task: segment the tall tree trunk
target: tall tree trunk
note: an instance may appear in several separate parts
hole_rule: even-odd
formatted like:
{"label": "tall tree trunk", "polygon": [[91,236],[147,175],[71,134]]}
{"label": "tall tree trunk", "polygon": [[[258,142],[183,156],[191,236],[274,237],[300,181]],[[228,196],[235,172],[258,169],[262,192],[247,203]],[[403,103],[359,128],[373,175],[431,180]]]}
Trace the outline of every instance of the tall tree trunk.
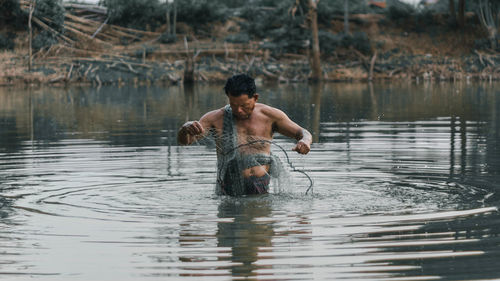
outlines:
{"label": "tall tree trunk", "polygon": [[28,37],[29,44],[29,48],[28,69],[31,73],[32,67],[32,39],[33,35],[32,28],[32,19],[36,4],[36,0],[32,0],[31,2],[30,0],[29,13],[28,24],[29,34],[29,39]]}
{"label": "tall tree trunk", "polygon": [[176,34],[176,28],[177,12],[177,6],[176,4],[177,0],[174,0],[173,3],[173,16],[172,29],[172,33],[170,33],[174,35],[175,38]]}
{"label": "tall tree trunk", "polygon": [[348,0],[344,0],[344,32],[345,34],[349,34],[349,9]]}
{"label": "tall tree trunk", "polygon": [[495,50],[498,46],[497,38],[498,38],[499,21],[500,11],[500,6],[495,5],[496,3],[489,0],[479,0],[479,18],[482,24],[486,29],[488,33],[491,45],[491,48]]}
{"label": "tall tree trunk", "polygon": [[458,23],[461,28],[463,28],[465,25],[465,0],[459,0],[458,9]]}
{"label": "tall tree trunk", "polygon": [[184,41],[186,52],[186,57],[184,73],[183,82],[185,84],[189,84],[194,82],[194,57],[191,57],[189,50],[188,42],[186,36],[184,36]]}
{"label": "tall tree trunk", "polygon": [[171,34],[171,30],[170,15],[170,5],[169,0],[166,0],[166,34],[169,35]]}
{"label": "tall tree trunk", "polygon": [[455,25],[456,23],[456,17],[455,4],[455,0],[449,0],[449,12],[450,16],[449,21],[451,25]]}
{"label": "tall tree trunk", "polygon": [[318,33],[317,12],[317,5],[320,0],[308,0],[308,5],[309,7],[308,12],[308,16],[309,24],[312,34],[312,58],[311,63],[312,73],[311,80],[316,81],[322,80],[321,73],[322,75],[320,60],[320,56],[319,37]]}

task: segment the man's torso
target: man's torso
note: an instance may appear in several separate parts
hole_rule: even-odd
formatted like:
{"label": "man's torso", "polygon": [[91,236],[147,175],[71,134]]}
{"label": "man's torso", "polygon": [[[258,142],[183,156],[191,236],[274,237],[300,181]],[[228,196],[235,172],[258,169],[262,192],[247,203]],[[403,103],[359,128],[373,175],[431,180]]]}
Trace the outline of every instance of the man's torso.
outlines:
{"label": "man's torso", "polygon": [[[233,116],[236,129],[238,152],[243,155],[264,154],[270,154],[270,143],[265,141],[270,141],[273,136],[273,125],[274,121],[271,115],[268,113],[269,107],[263,104],[256,104],[255,108],[249,118],[245,119],[238,119]],[[218,147],[222,143],[222,139],[229,136],[224,135],[224,113],[225,109],[223,108],[217,114],[213,127],[216,131]],[[269,170],[269,165],[262,165],[249,168],[243,170],[242,173],[245,178],[252,176],[261,177],[265,175]]]}

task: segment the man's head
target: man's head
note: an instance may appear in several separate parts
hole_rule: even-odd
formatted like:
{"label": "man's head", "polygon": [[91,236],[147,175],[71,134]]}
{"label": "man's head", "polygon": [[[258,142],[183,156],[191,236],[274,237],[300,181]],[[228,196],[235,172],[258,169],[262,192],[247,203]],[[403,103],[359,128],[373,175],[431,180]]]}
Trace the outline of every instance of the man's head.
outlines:
{"label": "man's head", "polygon": [[248,119],[253,111],[259,95],[256,92],[256,87],[254,79],[249,76],[245,74],[239,74],[233,76],[227,80],[224,90],[229,99],[229,102],[234,116],[239,119]]}

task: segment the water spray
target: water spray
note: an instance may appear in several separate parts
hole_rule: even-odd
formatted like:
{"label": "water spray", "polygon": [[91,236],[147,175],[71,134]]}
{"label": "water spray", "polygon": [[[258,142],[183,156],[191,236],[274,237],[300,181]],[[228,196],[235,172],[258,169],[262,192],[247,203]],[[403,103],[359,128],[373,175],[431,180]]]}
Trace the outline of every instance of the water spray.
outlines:
{"label": "water spray", "polygon": [[242,147],[251,145],[257,143],[268,143],[276,146],[282,150],[285,155],[286,159],[286,161],[290,167],[291,167],[292,171],[297,172],[302,174],[309,180],[310,184],[305,193],[306,195],[310,192],[309,191],[313,192],[312,188],[314,183],[312,179],[304,170],[298,169],[293,165],[289,157],[287,152],[282,146],[277,143],[273,141],[265,140],[255,140],[242,144],[239,145],[221,154],[226,155],[233,152],[233,151]]}

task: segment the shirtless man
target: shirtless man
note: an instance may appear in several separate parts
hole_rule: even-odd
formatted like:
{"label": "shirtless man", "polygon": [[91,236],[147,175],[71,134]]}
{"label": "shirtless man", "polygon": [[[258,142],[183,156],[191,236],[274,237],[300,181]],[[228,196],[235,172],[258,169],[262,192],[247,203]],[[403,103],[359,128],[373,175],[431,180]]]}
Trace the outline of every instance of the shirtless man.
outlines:
{"label": "shirtless man", "polygon": [[[178,143],[182,145],[188,145],[206,136],[209,131],[214,132],[217,144],[218,164],[218,194],[237,195],[232,186],[237,184],[237,180],[230,178],[225,170],[232,169],[238,166],[241,172],[244,194],[259,194],[268,192],[270,166],[273,161],[264,159],[259,164],[247,165],[240,164],[223,159],[226,154],[237,149],[241,151],[238,159],[245,159],[245,154],[250,155],[256,151],[261,155],[270,154],[270,143],[265,141],[259,142],[258,140],[271,141],[275,132],[297,140],[296,146],[292,150],[302,154],[307,154],[310,150],[310,146],[312,142],[312,136],[308,131],[295,123],[281,110],[257,102],[259,95],[256,91],[254,79],[244,74],[237,74],[228,79],[224,88],[230,103],[223,108],[211,111],[202,116],[199,121],[188,121],[179,129],[177,137]],[[240,146],[249,143],[248,147]],[[227,139],[228,134],[233,141]],[[233,139],[232,135],[237,135]]]}

